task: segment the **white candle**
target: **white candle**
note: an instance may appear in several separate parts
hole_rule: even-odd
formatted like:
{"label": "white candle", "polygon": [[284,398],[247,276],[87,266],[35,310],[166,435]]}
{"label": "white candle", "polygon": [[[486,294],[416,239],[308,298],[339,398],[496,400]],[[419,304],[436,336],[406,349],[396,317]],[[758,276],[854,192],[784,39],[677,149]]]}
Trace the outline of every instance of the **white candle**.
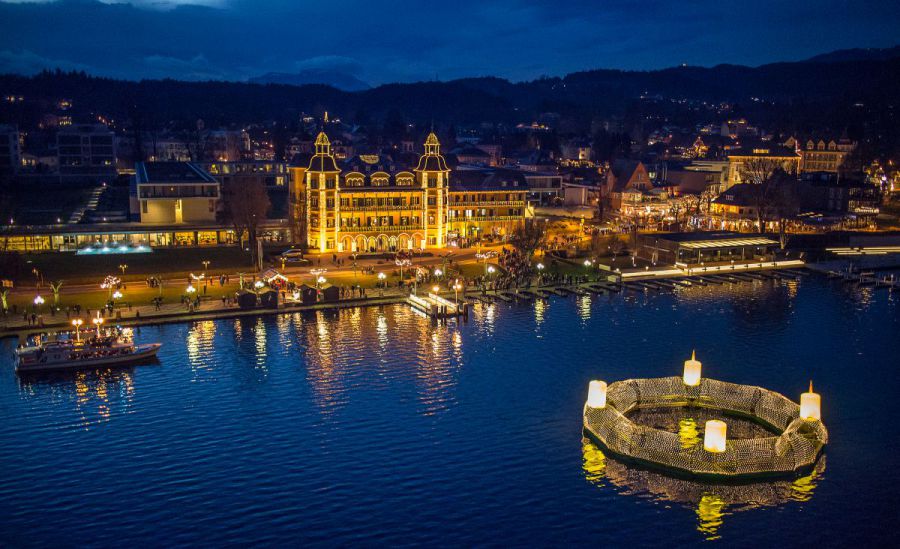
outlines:
{"label": "white candle", "polygon": [[695,356],[695,352],[692,352],[692,357],[684,362],[684,368],[683,381],[686,386],[695,386],[699,385],[701,378],[701,369],[702,365],[701,362],[696,360]]}
{"label": "white candle", "polygon": [[806,420],[821,420],[821,396],[813,391],[812,381],[810,381],[809,392],[803,393],[801,394],[800,405],[800,417]]}
{"label": "white candle", "polygon": [[717,420],[710,420],[705,423],[704,448],[707,452],[720,453],[726,451],[727,431],[727,426],[723,421]]}
{"label": "white candle", "polygon": [[604,381],[594,380],[589,383],[589,392],[587,402],[588,407],[595,408],[604,408],[606,404],[607,389],[607,385]]}

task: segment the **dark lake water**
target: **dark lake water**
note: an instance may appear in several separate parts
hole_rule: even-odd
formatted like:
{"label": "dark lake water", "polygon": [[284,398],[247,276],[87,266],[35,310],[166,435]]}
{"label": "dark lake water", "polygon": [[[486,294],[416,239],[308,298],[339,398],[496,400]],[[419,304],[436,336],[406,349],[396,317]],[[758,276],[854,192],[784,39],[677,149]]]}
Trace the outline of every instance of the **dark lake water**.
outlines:
{"label": "dark lake water", "polygon": [[[712,543],[761,547],[896,542],[900,500],[900,294],[880,289],[852,289],[813,275],[798,282],[758,282],[649,295],[554,298],[546,302],[477,306],[467,325],[435,326],[401,306],[141,328],[137,340],[163,342],[159,364],[114,371],[19,379],[12,367],[13,340],[4,340],[0,354],[0,545],[150,546],[244,544],[339,545],[667,545]],[[734,487],[698,485],[631,468],[610,459],[581,437],[581,414],[589,380],[676,375],[694,347],[708,377],[768,387],[796,400],[813,378],[832,440],[816,472],[799,479]]]}

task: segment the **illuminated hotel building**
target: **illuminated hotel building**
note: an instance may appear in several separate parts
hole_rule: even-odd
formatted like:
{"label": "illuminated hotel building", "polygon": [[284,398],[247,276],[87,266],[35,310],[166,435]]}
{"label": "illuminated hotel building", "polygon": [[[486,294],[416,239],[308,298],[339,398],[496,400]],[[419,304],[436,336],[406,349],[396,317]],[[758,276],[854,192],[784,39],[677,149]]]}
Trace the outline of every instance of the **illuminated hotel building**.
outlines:
{"label": "illuminated hotel building", "polygon": [[388,155],[361,155],[350,158],[338,165],[328,137],[322,131],[315,140],[315,150],[308,167],[292,167],[291,211],[298,225],[304,227],[310,249],[325,252],[399,251],[442,247],[456,245],[488,235],[504,237],[525,221],[527,183],[504,178],[489,170],[451,177],[451,171],[440,151],[440,143],[432,132],[425,141],[425,150],[414,167],[403,166]]}

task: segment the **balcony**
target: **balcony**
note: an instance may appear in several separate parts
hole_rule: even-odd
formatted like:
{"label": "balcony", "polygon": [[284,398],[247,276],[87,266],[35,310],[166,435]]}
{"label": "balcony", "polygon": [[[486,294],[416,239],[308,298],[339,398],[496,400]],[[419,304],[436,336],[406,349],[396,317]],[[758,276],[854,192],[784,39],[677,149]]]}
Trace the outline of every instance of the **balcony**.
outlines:
{"label": "balcony", "polygon": [[501,206],[524,207],[525,201],[523,198],[523,200],[513,201],[475,201],[453,202],[449,202],[448,205],[451,208],[460,208],[465,207],[484,208]]}

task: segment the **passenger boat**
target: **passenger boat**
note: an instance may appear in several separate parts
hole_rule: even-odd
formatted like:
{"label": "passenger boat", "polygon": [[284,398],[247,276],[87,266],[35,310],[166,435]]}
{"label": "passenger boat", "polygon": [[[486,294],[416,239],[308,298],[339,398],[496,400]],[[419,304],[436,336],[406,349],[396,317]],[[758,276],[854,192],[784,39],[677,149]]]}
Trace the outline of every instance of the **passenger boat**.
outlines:
{"label": "passenger boat", "polygon": [[30,372],[115,366],[133,363],[155,356],[161,345],[161,343],[134,344],[131,328],[121,329],[109,330],[104,334],[96,335],[91,333],[89,337],[81,337],[73,340],[68,333],[39,336],[33,344],[24,346],[16,350],[16,372]]}

